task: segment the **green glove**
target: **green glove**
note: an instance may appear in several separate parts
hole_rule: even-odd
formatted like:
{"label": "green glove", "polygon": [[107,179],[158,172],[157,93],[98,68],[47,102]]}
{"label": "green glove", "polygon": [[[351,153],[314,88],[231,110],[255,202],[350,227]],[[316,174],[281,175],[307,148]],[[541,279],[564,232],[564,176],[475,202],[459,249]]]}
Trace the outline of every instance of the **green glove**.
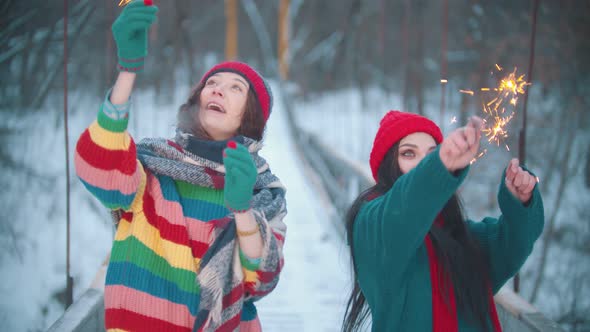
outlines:
{"label": "green glove", "polygon": [[250,209],[250,201],[253,195],[253,191],[257,176],[257,170],[253,159],[245,146],[238,144],[231,140],[227,145],[229,147],[224,150],[223,160],[226,172],[225,177],[224,194],[226,205],[229,209],[235,212],[242,212]]}
{"label": "green glove", "polygon": [[151,25],[156,19],[156,14],[159,9],[155,6],[145,6],[143,0],[136,0],[127,4],[112,26],[112,31],[118,52],[118,69],[121,71],[138,72],[143,71],[144,59],[147,55],[148,45],[148,30]]}

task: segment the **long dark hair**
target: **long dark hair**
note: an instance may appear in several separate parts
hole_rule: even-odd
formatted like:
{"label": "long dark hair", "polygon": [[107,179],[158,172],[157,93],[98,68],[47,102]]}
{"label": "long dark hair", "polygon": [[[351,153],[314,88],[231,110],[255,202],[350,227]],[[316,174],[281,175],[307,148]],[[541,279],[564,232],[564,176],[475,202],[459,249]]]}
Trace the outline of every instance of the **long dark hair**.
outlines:
{"label": "long dark hair", "polygon": [[[205,86],[205,82],[201,82],[195,86],[186,102],[180,106],[177,116],[177,126],[182,130],[203,139],[211,139],[200,123],[197,116],[199,109],[201,93]],[[249,88],[244,113],[242,117],[240,126],[237,131],[236,135],[242,135],[258,141],[262,141],[264,134],[266,122],[262,113],[261,107],[252,88]]]}
{"label": "long dark hair", "polygon": [[[484,331],[488,331],[489,298],[488,287],[488,281],[480,276],[488,276],[487,258],[483,254],[480,248],[470,235],[465,224],[461,203],[456,193],[447,203],[441,212],[444,222],[444,227],[433,226],[429,231],[438,258],[444,271],[448,271],[456,296],[457,309],[462,313],[467,320],[477,325]],[[342,330],[346,332],[355,331],[363,326],[370,314],[370,310],[356,277],[356,264],[354,256],[353,228],[356,217],[362,205],[368,201],[387,192],[398,178],[403,175],[397,160],[400,143],[396,143],[385,156],[378,171],[376,184],[360,194],[352,204],[346,216],[347,237],[352,261],[352,278],[354,285],[346,307]],[[449,290],[443,289],[443,294]]]}

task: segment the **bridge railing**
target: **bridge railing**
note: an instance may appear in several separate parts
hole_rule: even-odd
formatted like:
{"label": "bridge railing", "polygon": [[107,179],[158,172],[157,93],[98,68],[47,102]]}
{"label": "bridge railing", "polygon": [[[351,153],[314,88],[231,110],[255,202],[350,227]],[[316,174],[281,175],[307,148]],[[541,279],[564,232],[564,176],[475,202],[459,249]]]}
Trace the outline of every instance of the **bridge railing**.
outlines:
{"label": "bridge railing", "polygon": [[107,259],[100,268],[93,281],[90,288],[85,291],[65,312],[46,332],[105,332],[104,315],[104,284],[105,280]]}

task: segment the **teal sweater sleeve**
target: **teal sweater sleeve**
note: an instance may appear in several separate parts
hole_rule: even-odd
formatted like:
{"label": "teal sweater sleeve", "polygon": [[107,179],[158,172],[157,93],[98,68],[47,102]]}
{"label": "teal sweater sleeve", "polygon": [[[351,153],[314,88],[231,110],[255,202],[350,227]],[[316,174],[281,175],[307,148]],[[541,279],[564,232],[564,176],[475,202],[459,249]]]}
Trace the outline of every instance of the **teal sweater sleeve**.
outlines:
{"label": "teal sweater sleeve", "polygon": [[504,174],[498,191],[498,202],[502,215],[498,218],[486,218],[479,222],[468,221],[468,228],[479,242],[485,254],[487,254],[490,261],[490,279],[494,295],[520,268],[532,251],[534,243],[542,233],[544,222],[544,207],[538,185],[535,186],[530,202],[525,206],[508,190],[504,181]]}
{"label": "teal sweater sleeve", "polygon": [[450,173],[443,164],[439,155],[439,147],[426,156],[414,169],[398,178],[390,190],[382,196],[363,204],[355,220],[353,236],[355,251],[362,256],[374,256],[385,264],[405,264],[420,246],[435,219],[438,214],[460,185],[468,172],[468,167],[460,171],[455,175]]}

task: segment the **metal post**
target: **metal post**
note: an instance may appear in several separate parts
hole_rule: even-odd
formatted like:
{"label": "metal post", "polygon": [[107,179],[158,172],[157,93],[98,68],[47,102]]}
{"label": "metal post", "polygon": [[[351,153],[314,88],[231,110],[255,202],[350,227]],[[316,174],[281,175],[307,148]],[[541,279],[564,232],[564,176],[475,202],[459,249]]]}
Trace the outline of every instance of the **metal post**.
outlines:
{"label": "metal post", "polygon": [[[528,82],[532,82],[532,76],[534,64],[535,45],[537,13],[539,6],[539,0],[533,0],[531,14],[532,25],[530,38],[529,55],[529,65],[527,73],[527,78]],[[523,119],[522,126],[519,137],[519,162],[523,165],[526,161],[526,141],[527,119],[527,104],[529,93],[529,89],[527,89],[524,98],[523,111],[522,115]],[[520,289],[520,277],[518,273],[514,276],[513,283],[513,288],[516,293],[518,293]]]}
{"label": "metal post", "polygon": [[70,274],[70,181],[69,158],[68,118],[68,49],[68,0],[64,0],[64,40],[63,45],[64,55],[63,59],[64,63],[64,70],[63,74],[64,84],[64,131],[65,151],[66,173],[66,255],[66,308],[70,306],[73,302],[73,279]]}

